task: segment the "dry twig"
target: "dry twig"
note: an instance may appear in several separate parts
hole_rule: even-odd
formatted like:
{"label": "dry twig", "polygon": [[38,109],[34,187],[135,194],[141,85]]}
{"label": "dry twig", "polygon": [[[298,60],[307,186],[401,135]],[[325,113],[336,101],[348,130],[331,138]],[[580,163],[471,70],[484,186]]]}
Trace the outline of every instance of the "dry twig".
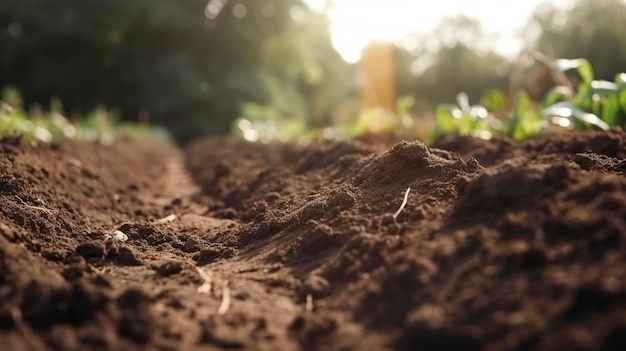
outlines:
{"label": "dry twig", "polygon": [[200,275],[204,280],[203,284],[197,288],[197,292],[201,294],[209,294],[211,291],[212,284],[213,278],[211,273],[205,271],[201,268],[200,267],[196,267],[196,269]]}
{"label": "dry twig", "polygon": [[411,189],[411,187],[408,187],[405,193],[403,201],[400,207],[399,208],[393,216],[394,219],[397,218],[397,217],[405,207],[407,203],[408,199],[408,196]]}
{"label": "dry twig", "polygon": [[176,220],[177,216],[175,214],[171,214],[163,218],[161,218],[156,220],[157,223],[168,223],[173,221]]}
{"label": "dry twig", "polygon": [[230,303],[230,290],[228,285],[228,281],[225,280],[223,283],[222,296],[222,300],[217,312],[219,316],[220,315],[223,315],[228,311]]}
{"label": "dry twig", "polygon": [[313,302],[313,298],[311,294],[307,294],[306,298],[305,311],[309,313],[313,312],[314,308]]}

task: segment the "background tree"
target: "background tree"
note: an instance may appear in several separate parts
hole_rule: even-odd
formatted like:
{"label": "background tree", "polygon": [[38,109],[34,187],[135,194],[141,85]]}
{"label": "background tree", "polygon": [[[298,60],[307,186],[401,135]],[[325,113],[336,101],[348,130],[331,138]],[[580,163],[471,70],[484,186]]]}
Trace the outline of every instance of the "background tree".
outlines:
{"label": "background tree", "polygon": [[119,108],[122,118],[136,120],[139,113],[147,114],[152,122],[166,126],[181,140],[198,135],[227,133],[234,119],[240,116],[246,102],[269,107],[283,115],[300,118],[309,122],[327,115],[335,108],[337,101],[354,92],[349,79],[334,85],[335,80],[350,74],[350,68],[332,48],[326,22],[322,15],[312,13],[300,0],[257,1],[253,0],[116,0],[102,1],[80,0],[4,0],[0,5],[0,86],[14,85],[22,91],[26,104],[38,103],[46,106],[52,96],[60,97],[68,111],[83,113],[100,105]]}
{"label": "background tree", "polygon": [[454,102],[456,95],[460,92],[467,92],[471,100],[477,102],[485,91],[491,88],[506,89],[508,85],[508,74],[510,70],[510,62],[505,58],[495,53],[489,43],[489,37],[485,34],[477,20],[462,16],[444,19],[433,32],[420,35],[416,35],[414,42],[419,44],[411,49],[396,49],[396,81],[398,92],[414,96],[418,103],[416,106],[417,112],[424,112],[431,111],[436,104]]}
{"label": "background tree", "polygon": [[577,0],[570,9],[558,8],[547,2],[538,7],[527,24],[525,34],[527,48],[537,50],[553,58],[587,58],[594,68],[596,77],[600,79],[613,80],[616,73],[626,71],[626,6],[626,2],[619,0]]}

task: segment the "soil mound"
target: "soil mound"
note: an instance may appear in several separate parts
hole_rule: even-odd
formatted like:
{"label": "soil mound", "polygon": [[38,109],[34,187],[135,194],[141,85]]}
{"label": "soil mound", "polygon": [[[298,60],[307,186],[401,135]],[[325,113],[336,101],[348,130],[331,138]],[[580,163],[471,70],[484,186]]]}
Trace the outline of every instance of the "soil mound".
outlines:
{"label": "soil mound", "polygon": [[378,141],[366,138],[350,142],[331,142],[302,146],[291,144],[252,144],[223,139],[201,139],[180,150],[164,145],[123,141],[110,146],[67,142],[42,145],[11,137],[0,141],[0,343],[9,350],[182,350],[219,349],[280,350],[563,350],[620,350],[626,348],[626,135],[622,131],[554,135],[520,144],[503,139],[488,141],[457,136],[443,137],[431,149],[416,141]]}

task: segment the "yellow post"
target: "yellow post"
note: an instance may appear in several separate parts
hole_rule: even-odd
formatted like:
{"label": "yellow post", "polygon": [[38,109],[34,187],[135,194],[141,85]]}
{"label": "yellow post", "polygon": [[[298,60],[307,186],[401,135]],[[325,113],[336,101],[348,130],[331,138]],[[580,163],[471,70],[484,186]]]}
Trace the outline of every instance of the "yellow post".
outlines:
{"label": "yellow post", "polygon": [[361,110],[381,109],[391,114],[395,108],[395,96],[394,65],[393,54],[394,48],[393,44],[386,42],[373,42],[363,49],[360,64],[359,77],[359,81],[361,89]]}

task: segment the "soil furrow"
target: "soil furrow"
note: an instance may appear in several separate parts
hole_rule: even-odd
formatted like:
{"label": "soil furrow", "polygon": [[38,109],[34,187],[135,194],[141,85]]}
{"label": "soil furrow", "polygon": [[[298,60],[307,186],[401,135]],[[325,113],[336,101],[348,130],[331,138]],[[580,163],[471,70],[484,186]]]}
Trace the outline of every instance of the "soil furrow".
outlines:
{"label": "soil furrow", "polygon": [[[11,350],[192,350],[219,349],[276,350],[498,350],[621,349],[626,347],[626,134],[621,131],[552,136],[520,144],[498,139],[490,141],[457,137],[443,138],[434,149],[417,142],[382,143],[374,138],[300,146],[289,144],[252,144],[223,139],[201,139],[181,150],[165,145],[121,141],[111,146],[65,142],[46,145],[28,143],[18,138],[3,139],[0,144],[0,344]],[[406,207],[394,217],[410,186]]]}

